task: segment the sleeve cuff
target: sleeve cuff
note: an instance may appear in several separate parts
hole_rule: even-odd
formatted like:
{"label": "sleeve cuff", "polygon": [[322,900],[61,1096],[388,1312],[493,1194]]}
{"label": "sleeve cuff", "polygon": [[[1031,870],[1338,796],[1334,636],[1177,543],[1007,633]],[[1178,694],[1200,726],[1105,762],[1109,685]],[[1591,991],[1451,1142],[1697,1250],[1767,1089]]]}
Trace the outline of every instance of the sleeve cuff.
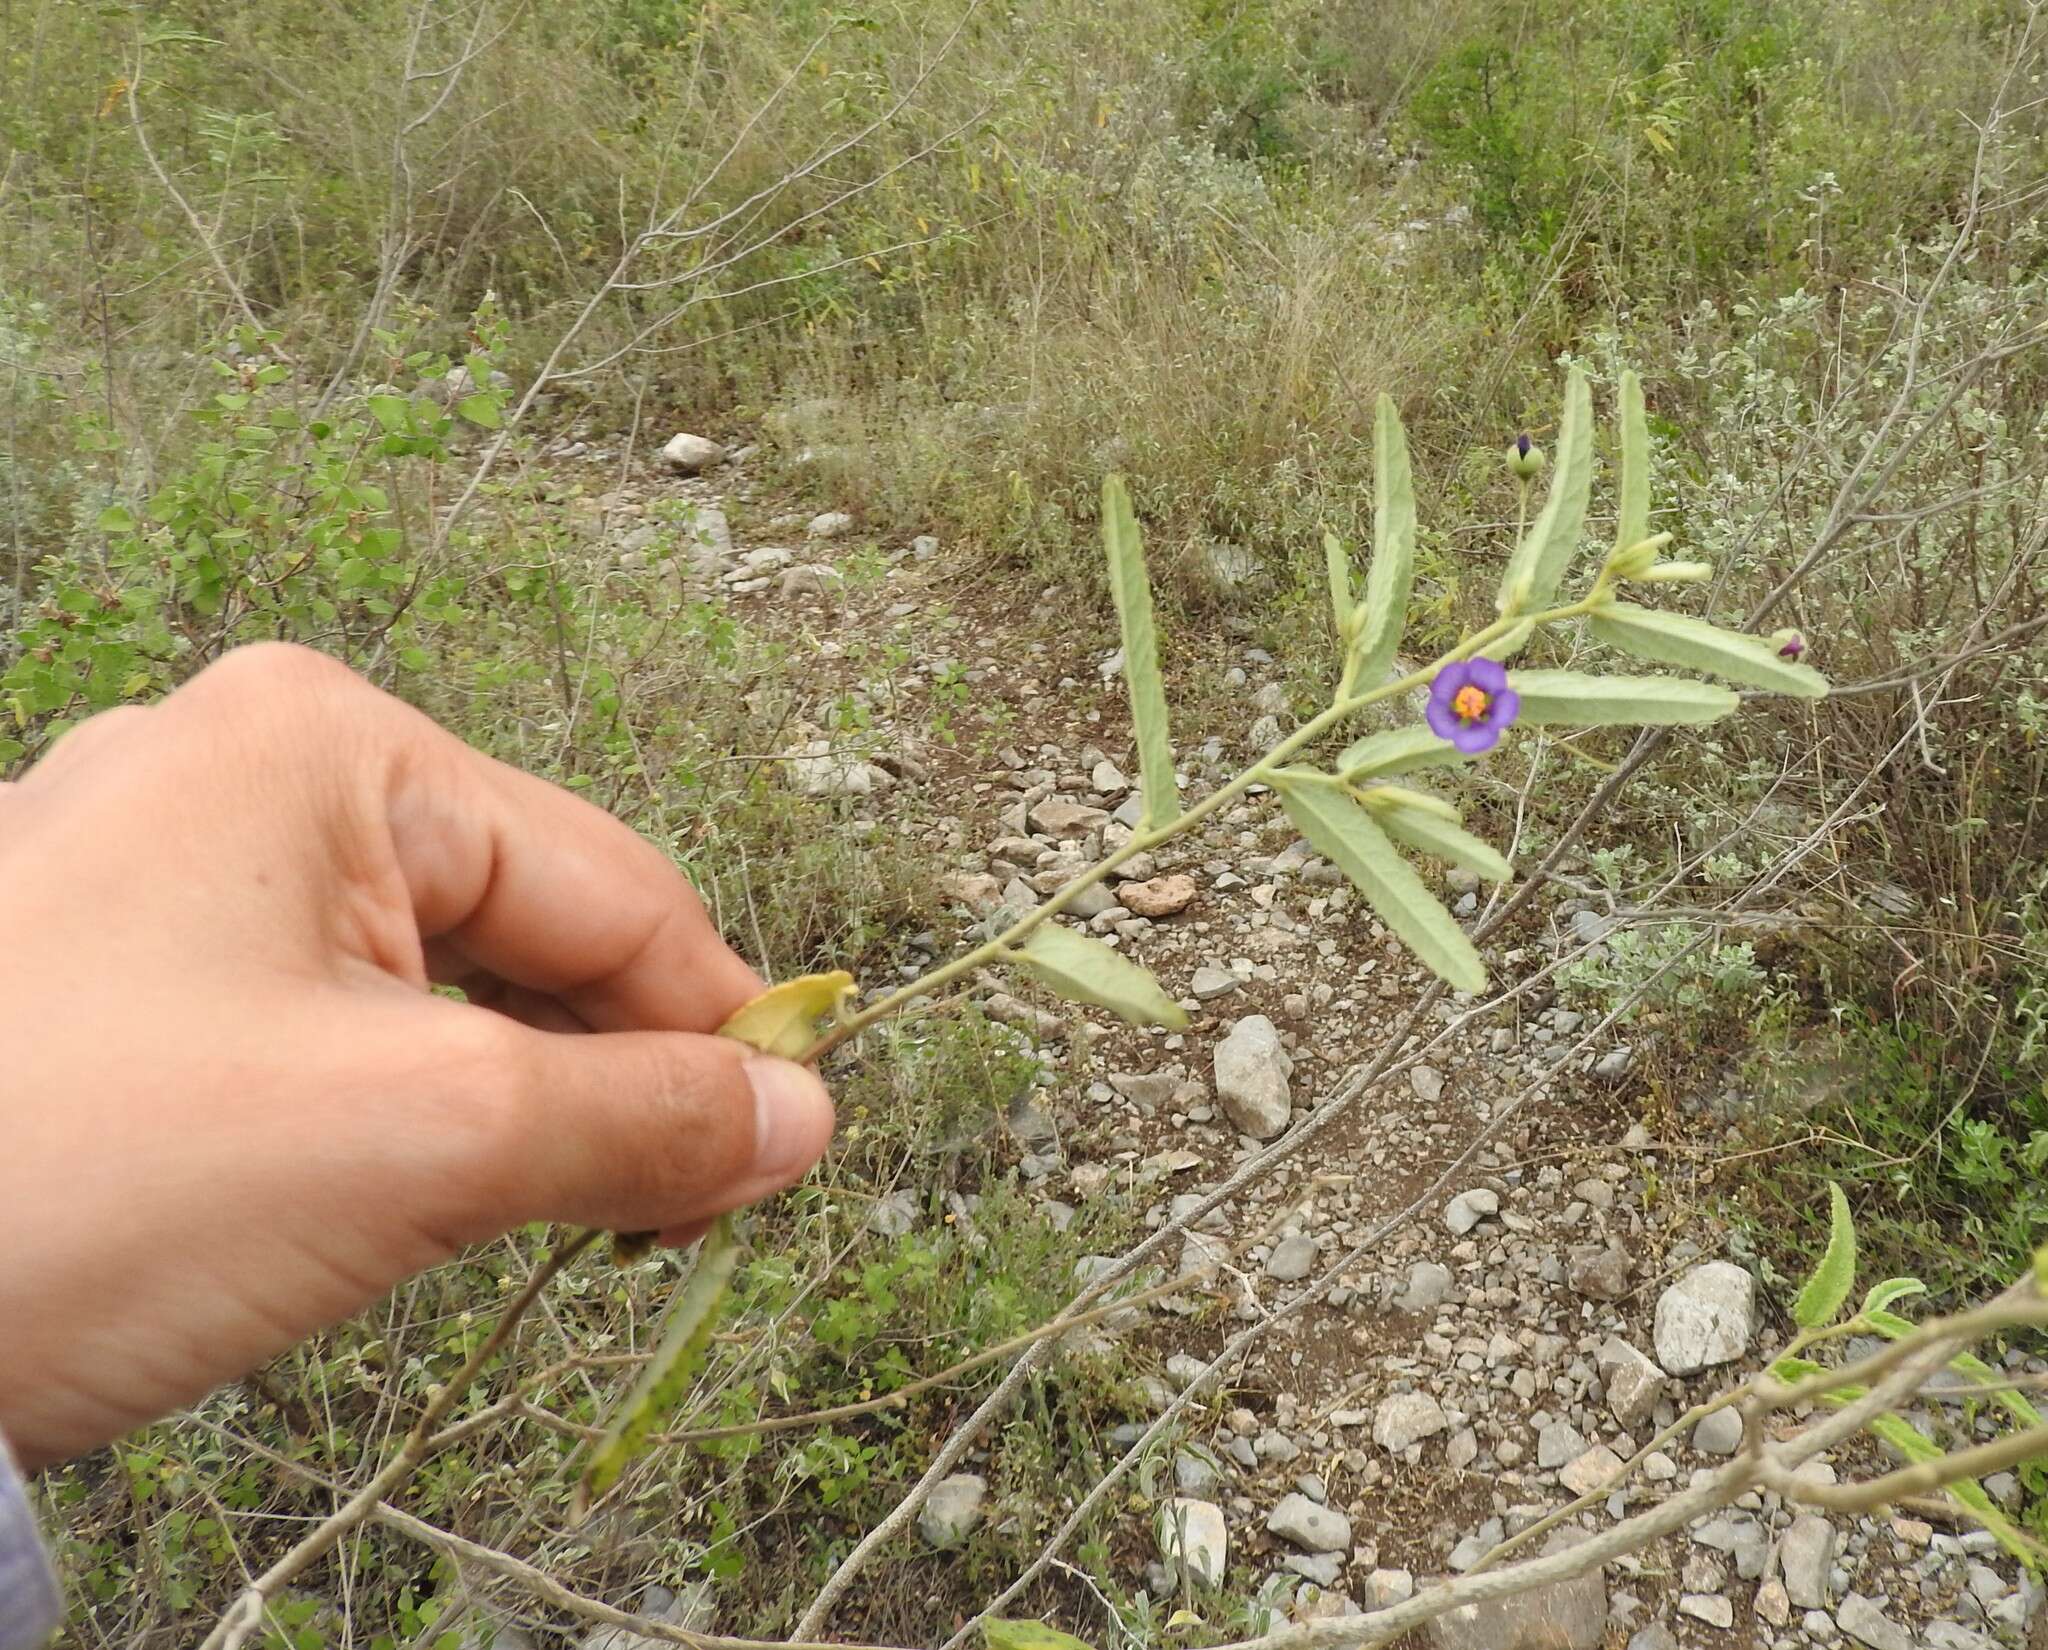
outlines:
{"label": "sleeve cuff", "polygon": [[4,1439],[0,1437],[0,1650],[40,1650],[61,1624],[61,1598],[28,1501],[24,1482]]}

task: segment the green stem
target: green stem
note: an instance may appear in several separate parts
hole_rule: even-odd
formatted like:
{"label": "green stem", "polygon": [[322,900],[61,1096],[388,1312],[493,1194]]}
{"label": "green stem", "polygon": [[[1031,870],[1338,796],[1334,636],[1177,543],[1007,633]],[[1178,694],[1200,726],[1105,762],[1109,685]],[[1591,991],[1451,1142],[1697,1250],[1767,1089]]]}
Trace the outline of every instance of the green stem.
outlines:
{"label": "green stem", "polygon": [[1485,647],[1526,621],[1541,626],[1578,617],[1593,610],[1604,599],[1609,581],[1604,570],[1586,597],[1526,618],[1518,614],[1505,615],[1465,639],[1432,663],[1363,693],[1352,694],[1349,665],[1334,702],[1235,778],[1164,825],[1134,832],[1130,839],[999,934],[838,1022],[801,1057],[811,1064],[867,1028],[901,1011],[918,997],[930,995],[1002,957],[1087,889],[1106,879],[1119,865],[1180,835],[1259,784],[1271,782],[1277,766],[1368,706],[1426,684],[1446,665],[1482,653]]}

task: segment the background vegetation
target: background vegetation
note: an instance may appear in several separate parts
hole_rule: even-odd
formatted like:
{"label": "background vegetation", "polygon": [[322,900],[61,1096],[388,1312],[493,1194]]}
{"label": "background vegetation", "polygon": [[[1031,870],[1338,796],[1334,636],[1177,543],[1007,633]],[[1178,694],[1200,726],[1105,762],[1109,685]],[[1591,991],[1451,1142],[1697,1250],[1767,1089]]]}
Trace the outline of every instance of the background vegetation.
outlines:
{"label": "background vegetation", "polygon": [[[1105,467],[1131,475],[1183,658],[1248,636],[1321,678],[1320,530],[1362,526],[1375,393],[1400,398],[1426,492],[1419,598],[1448,637],[1485,604],[1499,571],[1459,528],[1512,512],[1497,449],[1553,415],[1560,360],[1643,371],[1663,468],[1658,520],[1722,570],[1703,610],[1800,626],[1840,690],[1821,712],[1745,717],[1695,770],[1660,765],[1568,864],[1584,895],[1626,915],[1677,874],[1662,918],[1571,975],[1569,991],[1606,1006],[1678,958],[1636,1010],[1656,1108],[1687,1128],[1733,1117],[1756,1144],[1708,1184],[1790,1273],[1824,1175],[1888,1192],[1861,1220],[1872,1261],[1973,1291],[2048,1234],[2048,822],[2043,812],[2047,282],[2039,58],[2019,58],[2020,0],[1022,0],[740,6],[709,0],[4,3],[0,21],[0,767],[26,765],[81,715],[164,692],[237,641],[283,635],[331,649],[490,750],[589,792],[675,852],[765,967],[892,965],[946,922],[918,847],[857,841],[746,761],[810,708],[788,648],[619,555],[603,498],[562,500],[550,443],[658,444],[674,427],[765,444],[759,465],[793,504],[850,509],[877,540],[941,533],[961,600],[1056,585],[1102,611],[1092,514]],[[729,1386],[736,1416],[772,1391],[823,1406],[929,1370],[1043,1317],[1075,1259],[1120,1235],[983,1219],[995,1245],[914,1238],[829,1283],[771,1257],[748,1270],[749,1317],[807,1313],[809,1337]],[[734,1630],[774,1630],[912,1472],[949,1397],[884,1428],[749,1440],[677,1468],[677,1518],[636,1548],[575,1556],[591,1586],[713,1577]],[[183,1643],[236,1564],[233,1515],[318,1504],[305,1482],[195,1423],[141,1440],[50,1481],[92,1642]],[[850,1081],[856,1143],[787,1214],[789,1251],[837,1243],[937,1151],[968,1184],[986,1147],[959,1120],[1031,1081],[1023,1055],[979,1021],[928,1033]],[[352,1325],[216,1416],[336,1478],[377,1452],[396,1389],[451,1360],[506,1274],[507,1250],[424,1282],[406,1323]],[[562,1451],[549,1437],[437,1463],[419,1503],[514,1541]],[[424,1641],[451,1573],[416,1547],[370,1543],[343,1581],[391,1643]],[[1045,1388],[1017,1423],[1041,1454],[1045,1507],[1087,1485],[1115,1371],[1095,1396]],[[931,1589],[975,1588],[986,1557],[960,1573],[879,1573],[853,1623],[875,1636],[928,1634]],[[664,1286],[659,1270],[565,1301],[564,1343],[607,1345]],[[1624,750],[1589,745],[1583,783],[1531,822],[1539,850]],[[537,1398],[587,1422],[601,1391],[564,1375]],[[693,533],[682,510],[655,522],[657,550]]]}

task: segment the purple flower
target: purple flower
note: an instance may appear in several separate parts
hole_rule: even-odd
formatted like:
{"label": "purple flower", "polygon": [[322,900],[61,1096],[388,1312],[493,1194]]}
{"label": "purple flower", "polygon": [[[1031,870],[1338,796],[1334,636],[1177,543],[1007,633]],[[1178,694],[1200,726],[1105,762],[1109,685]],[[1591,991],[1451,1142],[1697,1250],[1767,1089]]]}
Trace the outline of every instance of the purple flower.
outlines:
{"label": "purple flower", "polygon": [[1795,662],[1799,660],[1808,647],[1806,640],[1798,630],[1787,628],[1773,633],[1769,640],[1776,648],[1779,657]]}
{"label": "purple flower", "polygon": [[1503,664],[1483,657],[1452,663],[1438,673],[1431,686],[1425,717],[1431,730],[1467,755],[1490,749],[1519,713],[1519,695],[1507,685],[1507,672]]}
{"label": "purple flower", "polygon": [[1530,451],[1532,444],[1530,436],[1525,432],[1518,434],[1516,442],[1517,454],[1525,458]]}

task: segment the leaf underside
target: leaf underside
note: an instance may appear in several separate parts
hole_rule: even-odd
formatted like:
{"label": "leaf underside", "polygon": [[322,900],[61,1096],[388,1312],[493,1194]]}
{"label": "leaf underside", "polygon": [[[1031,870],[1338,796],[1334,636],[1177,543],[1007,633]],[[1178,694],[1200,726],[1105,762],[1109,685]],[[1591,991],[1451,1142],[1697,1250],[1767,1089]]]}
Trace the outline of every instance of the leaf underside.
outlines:
{"label": "leaf underside", "polygon": [[1119,476],[1109,476],[1104,483],[1103,522],[1111,588],[1121,630],[1125,677],[1132,709],[1146,827],[1154,831],[1170,824],[1179,812],[1165,690],[1161,672],[1158,636],[1142,541],[1127,489]]}

